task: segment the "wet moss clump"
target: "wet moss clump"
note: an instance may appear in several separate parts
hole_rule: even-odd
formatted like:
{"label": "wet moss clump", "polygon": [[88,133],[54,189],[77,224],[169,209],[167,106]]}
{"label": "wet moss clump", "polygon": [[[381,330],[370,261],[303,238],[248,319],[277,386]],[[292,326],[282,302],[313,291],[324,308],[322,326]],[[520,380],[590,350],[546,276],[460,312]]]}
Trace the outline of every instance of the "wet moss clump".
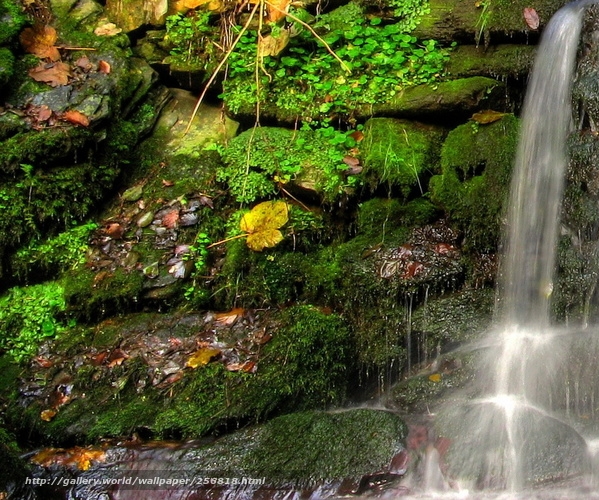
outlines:
{"label": "wet moss clump", "polygon": [[413,191],[419,191],[421,195],[426,189],[430,176],[438,170],[439,155],[443,133],[441,129],[404,120],[389,118],[372,118],[366,122],[364,129],[364,139],[360,146],[363,161],[365,168],[364,175],[373,188],[381,184],[396,188],[406,197]]}
{"label": "wet moss clump", "polygon": [[500,120],[483,126],[473,122],[461,125],[449,133],[443,145],[441,156],[442,173],[432,178],[430,183],[431,199],[449,214],[450,219],[464,234],[464,247],[471,250],[475,249],[480,252],[491,252],[496,250],[500,235],[500,220],[508,193],[511,170],[517,143],[519,124],[517,118],[511,115],[505,115]]}
{"label": "wet moss clump", "polygon": [[215,364],[197,369],[175,390],[168,408],[157,415],[155,429],[159,434],[191,437],[203,435],[223,425],[246,420],[258,421],[274,414],[309,409],[317,409],[343,402],[347,392],[348,374],[351,369],[349,329],[338,315],[324,313],[311,306],[296,306],[282,312],[279,317],[280,324],[272,340],[265,345],[261,361],[255,374],[248,374],[229,372],[221,365]]}

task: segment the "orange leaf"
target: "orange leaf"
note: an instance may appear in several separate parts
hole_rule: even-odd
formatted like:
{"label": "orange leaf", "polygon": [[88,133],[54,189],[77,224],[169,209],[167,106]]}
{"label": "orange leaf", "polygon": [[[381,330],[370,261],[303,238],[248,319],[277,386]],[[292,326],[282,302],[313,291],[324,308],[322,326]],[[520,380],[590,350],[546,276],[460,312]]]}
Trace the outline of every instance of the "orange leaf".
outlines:
{"label": "orange leaf", "polygon": [[98,71],[105,74],[109,74],[111,71],[111,66],[108,62],[104,60],[100,60],[98,64]]}
{"label": "orange leaf", "polygon": [[267,5],[268,5],[268,22],[276,22],[285,17],[290,4],[291,4],[290,0],[270,0]]}
{"label": "orange leaf", "polygon": [[169,211],[162,217],[162,225],[167,228],[172,229],[176,227],[179,220],[179,212],[178,208],[173,210]]}
{"label": "orange leaf", "polygon": [[428,377],[429,381],[436,383],[437,383],[441,382],[442,378],[442,375],[438,373],[434,373],[436,374],[432,374]]}
{"label": "orange leaf", "polygon": [[244,312],[245,312],[243,308],[236,308],[228,312],[220,313],[215,314],[215,321],[218,326],[230,326],[236,321],[239,316],[243,316]]}
{"label": "orange leaf", "polygon": [[487,124],[492,123],[501,119],[507,114],[492,110],[483,110],[472,115],[471,119],[480,124]]}
{"label": "orange leaf", "polygon": [[87,116],[80,112],[76,110],[67,110],[62,115],[62,120],[66,121],[75,125],[79,125],[85,127],[89,126],[89,120]]}
{"label": "orange leaf", "polygon": [[46,83],[53,87],[56,87],[62,85],[67,85],[69,77],[71,76],[70,67],[66,64],[61,62],[57,62],[49,65],[43,64],[29,70],[28,75],[36,81]]}
{"label": "orange leaf", "polygon": [[26,52],[33,54],[41,58],[47,58],[54,62],[60,60],[60,54],[55,44],[57,37],[56,29],[46,25],[36,25],[25,29],[20,33],[20,42]]}

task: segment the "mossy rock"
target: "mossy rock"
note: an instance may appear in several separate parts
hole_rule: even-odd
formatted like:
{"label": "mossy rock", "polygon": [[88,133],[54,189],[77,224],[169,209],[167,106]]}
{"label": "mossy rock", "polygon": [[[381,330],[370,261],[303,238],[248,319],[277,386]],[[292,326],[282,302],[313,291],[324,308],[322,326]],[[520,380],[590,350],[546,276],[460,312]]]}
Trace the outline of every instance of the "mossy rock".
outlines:
{"label": "mossy rock", "polygon": [[[532,6],[524,0],[502,0],[478,3],[459,0],[430,0],[430,12],[423,15],[419,24],[414,32],[415,36],[424,39],[431,38],[445,42],[458,41],[470,44],[476,42],[488,44],[497,38],[505,39],[507,36],[522,35],[534,33],[527,25],[523,16],[523,9]],[[563,0],[542,0],[532,5],[539,15],[541,27],[547,24],[552,15],[567,2]]]}
{"label": "mossy rock", "polygon": [[10,79],[13,74],[14,70],[14,57],[12,53],[9,49],[4,47],[0,47],[0,88],[2,88]]}
{"label": "mossy rock", "polygon": [[464,78],[441,82],[433,86],[429,85],[421,85],[407,88],[388,101],[376,103],[371,107],[358,110],[357,114],[361,117],[367,117],[374,115],[405,117],[450,116],[454,119],[469,116],[476,111],[487,108],[495,108],[502,109],[505,105],[505,84],[491,78],[478,76]]}
{"label": "mossy rock", "polygon": [[27,20],[21,4],[17,1],[13,0],[0,0],[0,46],[9,45],[16,37]]}
{"label": "mossy rock", "polygon": [[394,455],[401,451],[407,434],[407,426],[398,416],[390,412],[368,409],[355,409],[331,413],[317,412],[296,413],[276,418],[263,425],[226,436],[197,452],[198,466],[203,466],[215,474],[241,471],[249,476],[266,478],[274,484],[291,482],[304,485],[318,481],[348,478],[358,480],[363,476],[387,469]]}
{"label": "mossy rock", "polygon": [[510,175],[518,137],[519,122],[513,115],[506,115],[494,123],[483,125],[472,122],[461,125],[449,133],[443,145],[441,156],[442,174],[432,178],[430,183],[431,199],[442,207],[465,234],[465,246],[470,249],[476,249],[480,252],[492,252],[497,248],[500,232],[500,220],[508,192]]}
{"label": "mossy rock", "polygon": [[419,189],[422,194],[426,188],[430,175],[438,170],[439,154],[444,131],[439,128],[414,122],[389,118],[372,118],[365,123],[364,130],[364,139],[360,145],[361,155],[364,166],[364,175],[367,181],[374,187],[380,184],[386,184],[390,187],[397,187],[406,198],[411,192]]}
{"label": "mossy rock", "polygon": [[29,473],[28,467],[25,461],[20,458],[21,451],[18,447],[13,436],[10,435],[5,429],[0,427],[0,492],[7,494],[9,498],[30,498],[27,496],[20,497],[19,494],[24,494],[28,490],[24,486],[25,479]]}
{"label": "mossy rock", "polygon": [[469,45],[460,45],[451,52],[446,68],[448,74],[455,78],[461,78],[478,76],[522,79],[526,77],[531,70],[537,48],[533,45],[503,44],[488,47]]}
{"label": "mossy rock", "polygon": [[[10,407],[8,414],[13,428],[20,433],[28,429],[47,442],[89,441],[100,437],[129,435],[138,428],[157,437],[197,437],[251,421],[260,421],[274,415],[298,410],[321,409],[344,402],[351,366],[351,338],[345,321],[337,315],[324,313],[314,307],[297,306],[279,312],[251,313],[253,323],[246,320],[227,325],[212,314],[145,314],[107,320],[92,328],[76,328],[63,332],[53,345],[51,356],[59,355],[61,360],[43,369],[33,364],[24,376],[26,385],[45,379],[43,394],[21,393],[19,404],[12,395],[7,395]],[[219,338],[232,345],[247,345],[255,335],[271,334],[253,357],[257,370],[234,369],[227,357],[192,368],[186,362],[197,347],[196,341],[213,327],[218,331]],[[48,409],[47,397],[54,390],[60,391],[60,384],[68,384],[72,393],[72,401],[57,408],[57,413],[48,421],[41,420],[41,412]],[[176,338],[180,346],[187,346],[187,353],[172,351],[168,355],[162,350]]]}

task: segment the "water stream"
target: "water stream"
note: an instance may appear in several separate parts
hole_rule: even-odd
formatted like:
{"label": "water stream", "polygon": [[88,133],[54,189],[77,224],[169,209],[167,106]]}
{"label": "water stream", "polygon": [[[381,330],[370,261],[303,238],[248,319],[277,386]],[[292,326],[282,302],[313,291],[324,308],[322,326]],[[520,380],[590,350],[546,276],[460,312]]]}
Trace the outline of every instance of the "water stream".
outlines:
{"label": "water stream", "polygon": [[580,1],[566,6],[556,13],[544,31],[529,84],[523,111],[521,136],[513,173],[506,237],[506,251],[502,261],[497,316],[499,325],[490,335],[474,388],[469,389],[462,402],[448,410],[447,429],[456,436],[462,450],[454,451],[451,464],[452,472],[465,489],[505,491],[513,494],[540,482],[577,477],[581,488],[592,487],[592,458],[582,434],[581,419],[592,417],[595,398],[593,365],[598,354],[595,330],[591,327],[574,329],[551,326],[550,315],[561,207],[567,167],[566,140],[572,128],[572,85],[584,10],[592,2]]}

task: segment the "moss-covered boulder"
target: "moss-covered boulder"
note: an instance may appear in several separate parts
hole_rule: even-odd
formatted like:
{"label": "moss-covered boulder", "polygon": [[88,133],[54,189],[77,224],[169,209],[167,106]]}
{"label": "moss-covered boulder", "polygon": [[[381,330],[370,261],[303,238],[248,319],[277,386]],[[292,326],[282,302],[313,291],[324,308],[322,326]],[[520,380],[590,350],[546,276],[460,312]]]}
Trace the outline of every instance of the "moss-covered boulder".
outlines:
{"label": "moss-covered boulder", "polygon": [[[160,487],[161,494],[195,495],[204,498],[228,497],[243,498],[250,490],[259,495],[318,494],[323,491],[342,496],[376,490],[380,479],[387,486],[400,479],[405,470],[408,454],[404,447],[408,430],[402,419],[391,412],[369,409],[354,409],[336,412],[302,412],[276,418],[265,424],[239,430],[208,444],[197,441],[179,445],[154,443],[148,446],[132,443],[103,448],[71,448],[66,450],[44,449],[33,459],[34,475],[46,478],[58,472],[69,477],[78,477],[80,483],[93,478],[104,478],[94,485],[94,493],[116,492],[119,477],[135,476],[140,481],[161,470],[171,482]],[[84,456],[89,453],[91,466],[85,472],[65,465],[65,457]],[[199,483],[192,480],[196,477],[215,479]],[[112,479],[114,484],[104,489],[100,484],[109,484]],[[101,456],[101,463],[93,459]],[[72,486],[67,494],[75,490]]]}
{"label": "moss-covered boulder", "polygon": [[[51,348],[43,349],[24,375],[26,381],[17,394],[12,391],[4,395],[10,406],[8,413],[12,426],[20,433],[32,433],[49,442],[88,441],[99,437],[128,435],[136,430],[156,436],[197,437],[248,421],[258,421],[270,416],[296,410],[321,409],[345,400],[351,368],[351,339],[345,321],[337,315],[324,313],[314,307],[296,306],[279,312],[234,310],[226,313],[178,314],[171,315],[147,314],[108,320],[92,328],[75,328],[63,331]],[[15,388],[14,371],[7,371],[7,387]]]}
{"label": "moss-covered boulder", "polygon": [[518,121],[513,115],[505,115],[499,120],[489,124],[481,125],[474,121],[461,125],[449,133],[443,145],[441,156],[442,174],[431,178],[430,188],[432,200],[440,205],[464,233],[466,247],[483,252],[497,249],[500,231],[500,219],[509,187],[509,181],[518,135]]}
{"label": "moss-covered boulder", "polygon": [[360,145],[365,180],[375,187],[381,184],[386,184],[390,187],[397,187],[404,196],[408,196],[412,190],[421,194],[425,191],[430,177],[438,168],[440,148],[444,133],[442,129],[436,127],[408,121],[389,118],[372,118],[365,123],[364,130],[364,139]]}
{"label": "moss-covered boulder", "polygon": [[[536,32],[527,25],[523,15],[523,9],[532,5],[523,0],[514,1],[508,0],[488,1],[471,3],[458,0],[430,0],[430,12],[424,14],[414,32],[420,38],[432,38],[447,42],[456,40],[467,44],[480,43],[487,45],[496,39],[504,39],[508,36],[530,34]],[[563,0],[542,0],[532,6],[538,12],[541,28],[545,25],[554,13],[567,2]]]}
{"label": "moss-covered boulder", "polygon": [[501,44],[487,47],[471,45],[461,45],[457,47],[450,53],[450,57],[446,67],[448,74],[455,78],[482,76],[493,78],[508,78],[521,79],[526,77],[531,69],[536,52],[536,46],[532,45],[508,44]]}
{"label": "moss-covered boulder", "polygon": [[389,100],[377,102],[371,107],[361,109],[358,113],[365,117],[374,115],[405,117],[438,117],[451,115],[453,119],[460,117],[466,117],[481,109],[488,108],[495,108],[502,109],[505,105],[505,85],[494,79],[480,76],[465,78],[441,82],[433,86],[427,85],[421,85],[407,88]]}

